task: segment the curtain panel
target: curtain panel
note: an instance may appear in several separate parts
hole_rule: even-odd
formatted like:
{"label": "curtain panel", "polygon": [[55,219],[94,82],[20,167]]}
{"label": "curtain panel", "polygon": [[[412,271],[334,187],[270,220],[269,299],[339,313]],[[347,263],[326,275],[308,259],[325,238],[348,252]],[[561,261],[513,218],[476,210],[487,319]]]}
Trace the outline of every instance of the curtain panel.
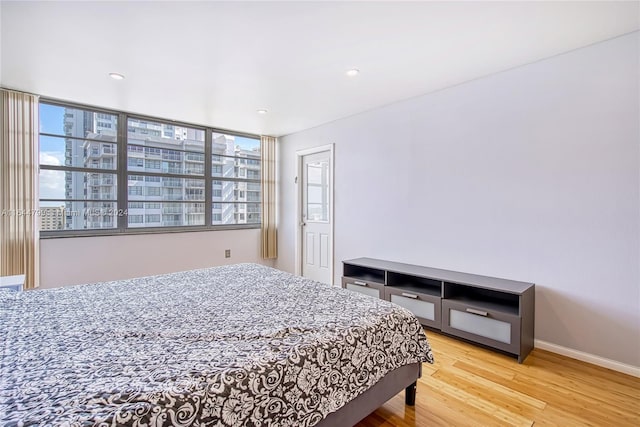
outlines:
{"label": "curtain panel", "polygon": [[38,183],[39,177],[38,96],[4,89],[0,89],[0,242],[0,275],[4,276],[22,274],[26,275],[24,289],[36,288],[39,283],[39,246]]}
{"label": "curtain panel", "polygon": [[272,259],[277,258],[277,240],[276,217],[276,138],[262,135],[261,140],[262,170],[262,212],[261,235],[261,253],[263,259]]}

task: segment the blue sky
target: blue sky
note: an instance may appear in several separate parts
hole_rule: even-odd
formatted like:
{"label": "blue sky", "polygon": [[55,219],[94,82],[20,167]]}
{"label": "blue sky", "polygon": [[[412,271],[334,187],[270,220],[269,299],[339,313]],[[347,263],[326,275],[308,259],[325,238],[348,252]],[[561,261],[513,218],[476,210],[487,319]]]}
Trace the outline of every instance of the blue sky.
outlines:
{"label": "blue sky", "polygon": [[[40,104],[40,132],[63,134],[63,130],[64,108],[46,104]],[[59,159],[62,165],[64,162],[64,151],[59,151],[61,147],[64,150],[64,144],[56,144],[54,139],[50,138],[41,138],[40,145],[40,149],[41,153],[46,153],[54,156]]]}
{"label": "blue sky", "polygon": [[260,140],[252,139],[239,136],[236,136],[234,140],[236,145],[240,145],[242,148],[247,149],[251,149],[256,148],[260,146]]}
{"label": "blue sky", "polygon": [[45,104],[40,104],[40,131],[49,133],[62,134],[63,132],[63,128],[64,108],[56,106]]}

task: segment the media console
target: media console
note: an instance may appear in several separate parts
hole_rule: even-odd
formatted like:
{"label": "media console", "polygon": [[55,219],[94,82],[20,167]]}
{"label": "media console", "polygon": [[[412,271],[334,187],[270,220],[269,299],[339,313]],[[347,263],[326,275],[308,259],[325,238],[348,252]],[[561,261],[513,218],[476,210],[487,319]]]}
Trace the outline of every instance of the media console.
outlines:
{"label": "media console", "polygon": [[534,336],[535,284],[401,263],[367,258],[343,261],[342,287],[401,305],[413,312],[423,325],[463,339],[497,349],[515,356],[521,364],[533,348]]}

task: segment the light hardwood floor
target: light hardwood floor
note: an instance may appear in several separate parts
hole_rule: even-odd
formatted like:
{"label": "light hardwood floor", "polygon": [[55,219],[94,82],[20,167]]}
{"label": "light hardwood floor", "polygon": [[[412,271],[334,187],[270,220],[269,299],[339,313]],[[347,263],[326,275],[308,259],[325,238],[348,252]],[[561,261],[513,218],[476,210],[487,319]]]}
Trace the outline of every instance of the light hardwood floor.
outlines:
{"label": "light hardwood floor", "polygon": [[533,426],[640,426],[640,379],[535,348],[522,365],[516,359],[430,331],[426,331],[435,356],[435,365],[423,364],[422,377],[419,381],[415,407],[404,406],[404,391],[356,425],[362,427],[398,426]]}

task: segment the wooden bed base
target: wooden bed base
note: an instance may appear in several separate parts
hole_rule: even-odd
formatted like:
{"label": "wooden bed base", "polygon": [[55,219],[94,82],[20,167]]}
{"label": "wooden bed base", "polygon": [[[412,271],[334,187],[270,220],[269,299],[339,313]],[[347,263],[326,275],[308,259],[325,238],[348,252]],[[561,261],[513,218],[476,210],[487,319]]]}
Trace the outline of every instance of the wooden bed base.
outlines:
{"label": "wooden bed base", "polygon": [[351,427],[364,418],[402,390],[405,389],[405,404],[412,406],[415,404],[416,391],[416,384],[417,380],[421,375],[421,363],[409,364],[391,372],[385,376],[372,387],[337,411],[330,414],[317,425],[317,427]]}

